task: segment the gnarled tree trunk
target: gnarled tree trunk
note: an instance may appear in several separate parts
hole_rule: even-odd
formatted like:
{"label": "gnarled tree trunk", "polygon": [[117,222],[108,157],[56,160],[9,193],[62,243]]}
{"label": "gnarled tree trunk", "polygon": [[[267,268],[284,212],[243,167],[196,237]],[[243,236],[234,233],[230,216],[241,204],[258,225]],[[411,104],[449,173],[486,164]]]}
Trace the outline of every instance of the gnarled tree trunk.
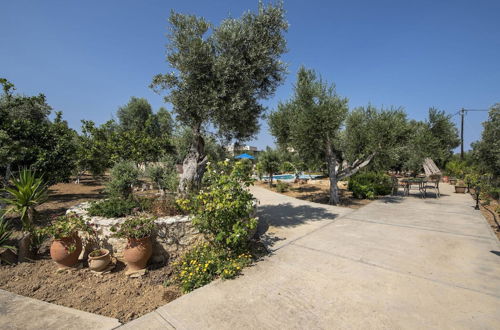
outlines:
{"label": "gnarled tree trunk", "polygon": [[201,181],[203,176],[208,158],[205,154],[205,144],[199,128],[192,131],[194,132],[193,140],[189,151],[183,162],[183,173],[181,174],[178,191],[181,196],[186,196],[191,192],[199,189],[201,185]]}
{"label": "gnarled tree trunk", "polygon": [[345,160],[341,165],[337,156],[333,150],[330,142],[328,142],[326,148],[326,154],[328,166],[328,170],[330,183],[330,189],[329,204],[334,205],[338,205],[340,201],[338,192],[339,190],[337,185],[338,181],[348,177],[358,172],[362,168],[368,165],[375,155],[377,153],[373,153],[367,157],[364,161],[358,159],[351,164],[347,164]]}

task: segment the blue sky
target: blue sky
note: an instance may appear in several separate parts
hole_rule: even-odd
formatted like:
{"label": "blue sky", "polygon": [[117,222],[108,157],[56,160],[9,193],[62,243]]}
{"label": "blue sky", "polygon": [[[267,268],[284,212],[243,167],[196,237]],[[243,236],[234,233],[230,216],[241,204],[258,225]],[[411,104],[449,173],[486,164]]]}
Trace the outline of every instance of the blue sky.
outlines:
{"label": "blue sky", "polygon": [[[424,119],[430,106],[455,114],[460,108],[485,109],[500,100],[500,0],[435,1],[284,1],[290,27],[287,36],[289,52],[283,58],[289,65],[289,75],[274,97],[263,103],[271,109],[290,96],[298,67],[302,65],[316,70],[327,80],[336,84],[338,93],[349,98],[351,108],[371,103],[376,106],[403,106],[411,118]],[[3,0],[0,6],[0,75],[12,81],[20,93],[31,94],[44,93],[55,110],[62,110],[71,127],[79,129],[81,119],[90,119],[100,123],[110,119],[120,105],[126,104],[131,96],[146,97],[156,110],[163,105],[162,97],[151,91],[148,86],[154,74],[167,72],[168,68],[165,58],[167,19],[170,10],[202,16],[215,23],[228,16],[238,17],[244,10],[256,10],[257,1],[179,1],[127,0],[45,1]],[[483,121],[487,118],[487,113],[475,112],[466,116],[465,135],[466,147],[480,136]],[[264,122],[257,139],[250,143],[261,148],[274,143]]]}

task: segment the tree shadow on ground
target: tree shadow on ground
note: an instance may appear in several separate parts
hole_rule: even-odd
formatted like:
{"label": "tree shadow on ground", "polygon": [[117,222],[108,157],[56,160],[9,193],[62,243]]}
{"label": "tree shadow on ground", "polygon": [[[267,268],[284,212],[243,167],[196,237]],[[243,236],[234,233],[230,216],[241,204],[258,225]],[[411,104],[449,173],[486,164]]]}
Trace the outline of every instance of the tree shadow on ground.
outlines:
{"label": "tree shadow on ground", "polygon": [[272,247],[278,242],[287,239],[279,236],[273,231],[273,228],[293,228],[309,222],[325,220],[335,220],[340,215],[321,207],[316,207],[308,205],[304,205],[296,206],[289,203],[283,203],[285,204],[259,206],[257,213],[259,220],[257,231],[257,235],[265,246]]}

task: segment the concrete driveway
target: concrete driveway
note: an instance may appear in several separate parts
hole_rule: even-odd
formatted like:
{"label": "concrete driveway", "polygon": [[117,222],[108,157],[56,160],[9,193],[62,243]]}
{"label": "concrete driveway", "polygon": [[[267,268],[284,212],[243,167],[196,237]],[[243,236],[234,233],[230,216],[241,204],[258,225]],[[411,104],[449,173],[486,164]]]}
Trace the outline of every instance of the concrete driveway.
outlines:
{"label": "concrete driveway", "polygon": [[443,185],[441,198],[388,198],[376,201],[356,211],[301,201],[255,187],[251,189],[260,202],[259,212],[262,222],[259,230],[273,254],[244,271],[244,275],[234,280],[214,282],[180,298],[122,327],[124,328],[151,329],[169,328],[186,329],[420,329],[424,328],[447,329],[500,329],[500,244],[479,211],[473,209],[474,203],[470,195],[453,194],[449,185]]}

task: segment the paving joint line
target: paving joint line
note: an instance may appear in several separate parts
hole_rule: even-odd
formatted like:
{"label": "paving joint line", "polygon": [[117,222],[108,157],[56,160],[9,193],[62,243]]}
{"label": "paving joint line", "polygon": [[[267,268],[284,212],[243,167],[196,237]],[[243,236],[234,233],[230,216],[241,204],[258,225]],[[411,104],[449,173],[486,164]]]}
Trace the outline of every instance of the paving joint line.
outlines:
{"label": "paving joint line", "polygon": [[336,254],[337,253],[328,252],[323,250],[317,249],[294,243],[293,245],[302,248],[317,252],[322,253],[343,259],[373,267],[379,268],[381,269],[399,274],[417,278],[433,282],[439,284],[451,287],[456,288],[462,289],[481,294],[490,296],[500,300],[500,295],[498,295],[466,287],[434,279],[410,273],[403,272],[393,268],[383,266],[373,263],[359,259],[356,259]]}
{"label": "paving joint line", "polygon": [[371,220],[365,220],[352,218],[347,215],[343,218],[350,220],[369,223],[391,226],[421,230],[436,232],[452,235],[472,238],[491,241],[493,240],[493,238],[488,236],[484,236],[470,235],[451,232],[446,231],[442,230],[434,229],[428,227],[416,226],[407,225],[395,224],[384,223],[382,222]]}
{"label": "paving joint line", "polygon": [[155,313],[162,319],[171,326],[175,329],[178,329],[178,327],[177,327],[173,324],[167,319],[162,315],[155,310],[156,311],[152,311]]}

